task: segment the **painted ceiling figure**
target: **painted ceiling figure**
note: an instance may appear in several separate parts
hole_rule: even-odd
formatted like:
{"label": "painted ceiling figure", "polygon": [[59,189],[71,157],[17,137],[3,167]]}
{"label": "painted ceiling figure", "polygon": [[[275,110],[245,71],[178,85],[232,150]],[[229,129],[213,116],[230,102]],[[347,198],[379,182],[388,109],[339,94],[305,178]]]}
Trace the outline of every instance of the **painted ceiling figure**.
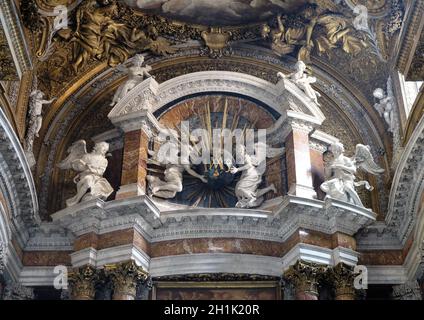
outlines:
{"label": "painted ceiling figure", "polygon": [[117,18],[118,14],[118,7],[115,0],[89,0],[81,4],[77,9],[75,18],[76,22],[76,27],[74,32],[67,36],[73,44],[73,61],[72,66],[75,74],[86,64],[88,60],[93,58],[99,60],[107,59],[108,65],[113,67],[125,61],[137,52],[144,50],[150,50],[162,54],[175,51],[169,45],[166,40],[160,37],[154,38],[149,37],[142,31],[136,28],[129,27],[127,24],[119,22]]}
{"label": "painted ceiling figure", "polygon": [[352,34],[354,30],[353,27],[349,26],[348,18],[328,11],[323,8],[313,5],[306,5],[300,13],[295,15],[278,15],[276,18],[276,26],[272,27],[268,24],[263,24],[261,33],[263,38],[271,40],[271,49],[282,55],[290,54],[298,49],[297,56],[298,60],[310,61],[310,55],[314,47],[319,55],[326,54],[328,55],[331,50],[339,47],[346,53],[354,55],[358,54],[362,49],[366,47],[366,43],[361,39]]}

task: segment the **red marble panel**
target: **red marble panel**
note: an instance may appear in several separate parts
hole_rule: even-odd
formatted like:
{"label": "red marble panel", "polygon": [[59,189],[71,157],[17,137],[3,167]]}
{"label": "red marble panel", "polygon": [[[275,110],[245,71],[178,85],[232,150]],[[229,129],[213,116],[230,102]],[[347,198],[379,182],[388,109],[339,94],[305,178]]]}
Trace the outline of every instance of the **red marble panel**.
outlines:
{"label": "red marble panel", "polygon": [[24,251],[22,262],[24,266],[48,266],[67,265],[71,265],[70,251]]}

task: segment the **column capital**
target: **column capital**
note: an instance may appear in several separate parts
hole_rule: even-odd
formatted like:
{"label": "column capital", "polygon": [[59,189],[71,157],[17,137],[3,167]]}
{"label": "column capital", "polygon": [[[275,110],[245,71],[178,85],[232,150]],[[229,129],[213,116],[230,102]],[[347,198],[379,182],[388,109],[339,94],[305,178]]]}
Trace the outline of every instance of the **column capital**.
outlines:
{"label": "column capital", "polygon": [[318,300],[318,280],[321,274],[325,273],[326,266],[310,262],[302,261],[298,260],[295,264],[290,267],[284,274],[284,278],[288,280],[292,283],[294,287],[297,300]]}
{"label": "column capital", "polygon": [[142,267],[137,265],[133,259],[129,261],[106,265],[104,267],[106,276],[110,278],[114,289],[113,300],[135,300],[137,284],[144,281],[148,278],[148,274]]}
{"label": "column capital", "polygon": [[354,300],[355,298],[354,280],[355,276],[354,269],[352,266],[347,265],[343,263],[340,263],[335,266],[336,267],[328,268],[325,277],[332,286],[334,291],[336,301],[337,300]]}
{"label": "column capital", "polygon": [[86,265],[78,268],[73,268],[68,275],[68,279],[70,286],[70,295],[72,300],[90,300],[94,299],[95,293],[95,287],[97,283],[100,279],[100,271],[94,267],[90,265]]}

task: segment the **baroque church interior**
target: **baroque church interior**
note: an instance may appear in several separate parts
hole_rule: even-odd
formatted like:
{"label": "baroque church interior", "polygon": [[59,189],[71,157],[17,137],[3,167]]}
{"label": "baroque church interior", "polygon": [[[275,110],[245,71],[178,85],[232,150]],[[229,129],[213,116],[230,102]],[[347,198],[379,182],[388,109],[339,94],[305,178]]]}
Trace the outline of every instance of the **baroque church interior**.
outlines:
{"label": "baroque church interior", "polygon": [[226,299],[257,300],[421,300],[424,289],[424,98],[421,84],[424,78],[424,0],[17,0],[0,0],[0,300],[68,299],[73,300],[205,300]]}

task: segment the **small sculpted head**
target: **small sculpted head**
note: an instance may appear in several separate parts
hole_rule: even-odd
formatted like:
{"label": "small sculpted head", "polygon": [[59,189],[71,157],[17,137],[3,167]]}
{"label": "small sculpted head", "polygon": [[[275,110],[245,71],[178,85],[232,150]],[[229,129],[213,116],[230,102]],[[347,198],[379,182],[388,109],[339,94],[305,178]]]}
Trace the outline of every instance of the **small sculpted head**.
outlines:
{"label": "small sculpted head", "polygon": [[330,146],[330,150],[333,154],[335,157],[339,156],[345,152],[343,144],[339,142],[335,142]]}
{"label": "small sculpted head", "polygon": [[99,142],[95,144],[94,148],[94,152],[105,156],[109,149],[109,144],[106,142]]}

